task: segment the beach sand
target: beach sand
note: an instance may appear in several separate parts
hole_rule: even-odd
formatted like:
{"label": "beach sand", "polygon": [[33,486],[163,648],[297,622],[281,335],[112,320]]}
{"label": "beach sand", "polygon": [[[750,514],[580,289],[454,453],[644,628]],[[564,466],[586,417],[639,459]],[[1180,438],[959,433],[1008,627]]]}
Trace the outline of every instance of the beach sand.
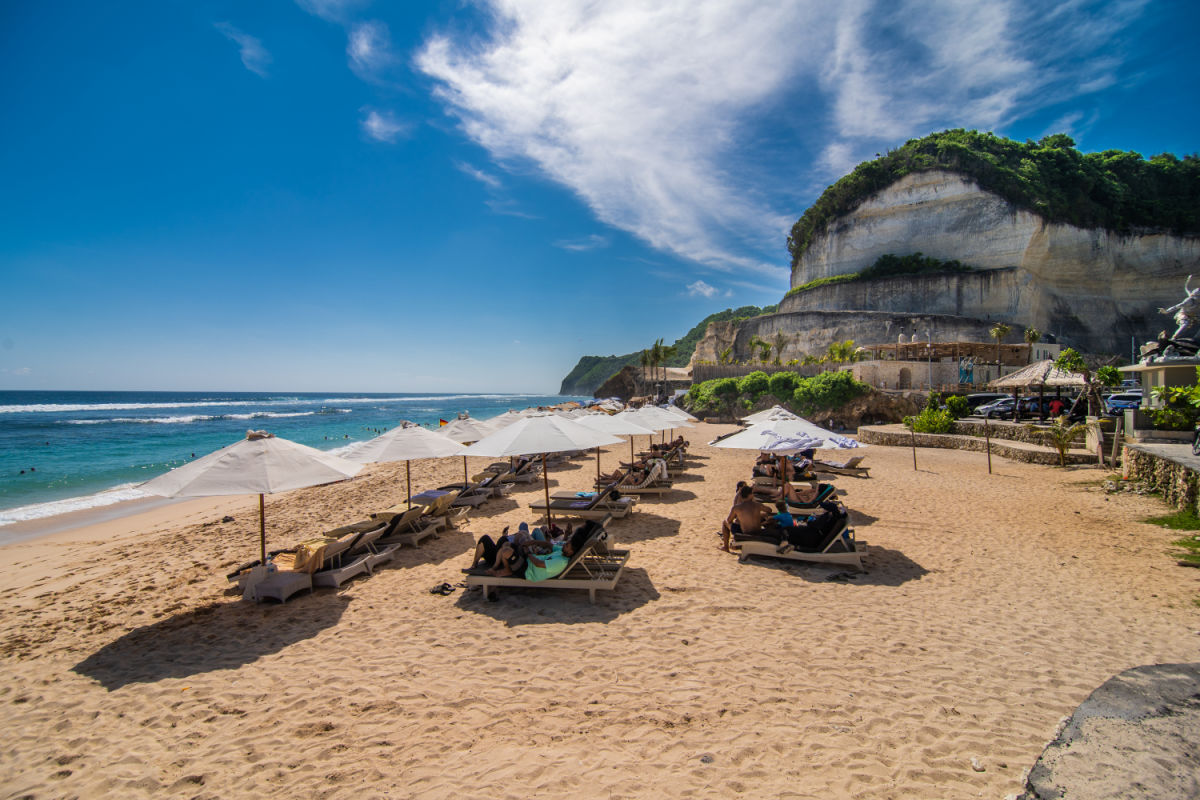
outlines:
{"label": "beach sand", "polygon": [[[989,476],[984,454],[943,450],[910,450],[875,446],[866,451],[871,478],[836,480],[870,551],[867,574],[770,558],[741,563],[718,549],[717,528],[755,454],[703,445],[730,426],[699,425],[686,433],[697,461],[662,501],[643,500],[634,516],[610,524],[613,542],[633,552],[619,585],[590,605],[586,592],[501,590],[499,602],[484,602],[479,591],[431,596],[433,584],[459,581],[475,537],[530,518],[525,506],[543,491],[539,481],[473,512],[468,524],[398,554],[373,576],[277,605],[245,603],[227,589],[226,572],[258,554],[257,497],[196,500],[0,548],[0,697],[6,741],[0,747],[2,797],[549,797],[998,798],[1021,791],[1024,777],[1064,717],[1111,675],[1136,665],[1200,660],[1197,571],[1176,567],[1168,552],[1176,533],[1141,521],[1167,511],[1158,500],[1131,494],[1105,495],[1095,468],[1061,469],[996,460]],[[373,465],[352,482],[267,497],[268,548],[277,548],[404,500],[404,464]],[[462,478],[462,460],[413,463],[415,490]],[[557,488],[584,489],[595,476],[594,458],[550,469]],[[603,457],[607,471],[628,448],[614,445]]]}

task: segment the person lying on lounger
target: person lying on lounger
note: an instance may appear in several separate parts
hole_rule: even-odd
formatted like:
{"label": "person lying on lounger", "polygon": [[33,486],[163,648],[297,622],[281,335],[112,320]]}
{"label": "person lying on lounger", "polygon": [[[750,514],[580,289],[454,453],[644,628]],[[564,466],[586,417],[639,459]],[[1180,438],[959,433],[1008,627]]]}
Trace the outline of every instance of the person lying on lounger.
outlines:
{"label": "person lying on lounger", "polygon": [[730,553],[730,538],[735,533],[756,533],[762,530],[763,526],[770,514],[770,510],[761,503],[753,499],[752,486],[744,485],[738,491],[738,502],[731,508],[728,516],[722,524],[722,550]]}
{"label": "person lying on lounger", "polygon": [[[485,549],[496,548],[494,566],[484,569],[480,568],[478,559],[474,568],[492,576],[522,578],[532,581],[539,581],[554,577],[561,573],[589,536],[589,530],[582,528],[568,533],[564,541],[554,542],[544,539],[531,539],[518,544],[502,536],[500,544],[493,544],[488,536],[481,537],[479,546]],[[483,557],[486,562],[486,552]]]}
{"label": "person lying on lounger", "polygon": [[770,539],[778,544],[778,552],[785,554],[792,550],[811,551],[817,549],[830,533],[846,518],[848,513],[842,504],[832,501],[825,501],[820,504],[821,512],[803,517],[787,512],[785,503],[776,504],[779,511],[757,535],[761,537]]}

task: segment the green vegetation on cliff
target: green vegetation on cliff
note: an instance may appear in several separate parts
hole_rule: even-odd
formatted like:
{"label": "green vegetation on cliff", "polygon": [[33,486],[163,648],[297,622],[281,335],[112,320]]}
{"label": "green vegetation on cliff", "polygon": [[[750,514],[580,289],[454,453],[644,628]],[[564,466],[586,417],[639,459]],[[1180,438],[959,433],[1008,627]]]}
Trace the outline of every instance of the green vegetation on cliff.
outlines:
{"label": "green vegetation on cliff", "polygon": [[[590,355],[581,357],[578,363],[563,380],[559,394],[590,394],[624,366],[639,366],[639,352],[622,355],[596,356]],[[674,343],[675,353],[662,364],[668,367],[686,367],[694,353],[696,345],[703,336],[710,322],[737,321],[774,312],[778,306],[771,305],[762,307],[748,306],[716,312],[705,318]]]}
{"label": "green vegetation on cliff", "polygon": [[819,278],[788,290],[786,297],[830,284],[905,275],[956,272],[969,272],[973,268],[956,260],[945,261],[924,255],[920,252],[904,256],[890,254],[881,255],[871,266],[860,272]]}
{"label": "green vegetation on cliff", "polygon": [[795,224],[787,241],[793,267],[818,235],[834,220],[850,212],[869,197],[910,173],[940,168],[965,175],[987,190],[1052,222],[1124,232],[1139,228],[1165,230],[1178,234],[1200,233],[1200,158],[1192,154],[1181,159],[1169,153],[1146,159],[1138,153],[1115,150],[1082,154],[1069,136],[1058,134],[1023,143],[988,133],[954,129],[912,140],[876,159],[861,164],[829,187]]}

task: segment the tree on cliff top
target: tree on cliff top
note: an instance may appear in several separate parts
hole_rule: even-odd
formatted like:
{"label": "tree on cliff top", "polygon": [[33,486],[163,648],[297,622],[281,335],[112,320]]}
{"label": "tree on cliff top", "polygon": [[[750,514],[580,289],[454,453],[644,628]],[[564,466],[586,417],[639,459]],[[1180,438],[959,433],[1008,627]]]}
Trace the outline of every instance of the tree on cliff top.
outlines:
{"label": "tree on cliff top", "polygon": [[1059,133],[1023,143],[988,133],[955,129],[912,140],[874,160],[859,164],[853,171],[830,186],[793,226],[787,242],[793,268],[815,238],[827,229],[830,222],[853,211],[862,202],[909,173],[940,169],[964,174],[983,188],[1050,221],[1123,232],[1138,228],[1166,230],[1178,234],[1200,234],[1200,158],[1191,154],[1181,159],[1166,153],[1146,159],[1139,153],[1114,150],[1085,154],[1078,152],[1071,137]]}

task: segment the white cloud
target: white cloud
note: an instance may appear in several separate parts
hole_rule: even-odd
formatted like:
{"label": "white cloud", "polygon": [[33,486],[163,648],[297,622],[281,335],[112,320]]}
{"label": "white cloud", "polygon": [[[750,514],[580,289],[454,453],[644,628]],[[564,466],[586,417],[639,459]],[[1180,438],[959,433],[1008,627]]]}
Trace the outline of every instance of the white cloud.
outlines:
{"label": "white cloud", "polygon": [[344,23],[352,10],[364,4],[361,0],[296,0],[297,4],[304,10],[309,13],[332,22]]}
{"label": "white cloud", "polygon": [[570,2],[535,3],[530,0],[498,0],[490,5],[496,20],[491,39],[480,46],[433,36],[417,56],[418,67],[441,82],[436,92],[459,118],[466,133],[499,159],[529,159],[554,180],[576,191],[602,221],[633,233],[656,247],[720,269],[749,269],[782,276],[781,267],[743,253],[781,250],[783,217],[751,197],[723,167],[723,156],[737,146],[738,117],[781,90],[806,51],[804,29],[785,25],[794,14],[790,5],[766,6],[751,0],[698,6],[684,0],[670,0],[651,7],[639,0],[621,0],[602,4]]}
{"label": "white cloud", "polygon": [[386,24],[376,21],[369,21],[354,25],[350,30],[348,37],[347,52],[352,70],[361,78],[368,81],[380,81],[397,60],[392,51],[390,33]]}
{"label": "white cloud", "polygon": [[263,46],[260,40],[243,32],[229,23],[225,22],[214,23],[214,27],[228,39],[238,45],[240,57],[243,64],[247,69],[261,77],[267,77],[267,67],[272,61],[271,55]]}
{"label": "white cloud", "polygon": [[33,373],[31,367],[20,367],[13,369],[0,369],[0,373],[16,376],[27,376]]}
{"label": "white cloud", "polygon": [[[764,282],[786,278],[781,251],[786,231],[802,208],[771,208],[772,198],[798,196],[811,182],[839,177],[860,161],[912,137],[947,127],[1001,128],[1017,119],[1109,83],[1122,65],[1110,42],[1145,6],[1146,0],[1098,4],[1075,0],[990,0],[986,4],[941,0],[729,0],[718,2],[622,0],[482,0],[491,26],[481,38],[432,35],[416,55],[416,66],[437,81],[435,92],[469,136],[501,164],[532,164],[544,175],[575,192],[602,222],[630,233],[664,252],[719,270],[759,273]],[[773,152],[773,164],[751,163],[763,131],[797,131],[794,142]]]}
{"label": "white cloud", "polygon": [[399,138],[409,132],[410,126],[397,120],[391,112],[381,112],[374,110],[369,110],[365,118],[360,122],[365,133],[375,140],[388,143],[393,143]]}
{"label": "white cloud", "polygon": [[575,240],[561,240],[554,243],[557,247],[567,250],[578,252],[588,251],[609,246],[609,238],[597,234],[593,234],[584,238]]}
{"label": "white cloud", "polygon": [[471,165],[461,161],[456,161],[455,166],[458,170],[482,183],[490,189],[496,190],[500,189],[502,185],[500,179],[496,176],[490,173],[485,172]]}
{"label": "white cloud", "polygon": [[720,290],[699,279],[687,286],[689,296],[702,296],[706,298],[712,298],[718,294]]}

